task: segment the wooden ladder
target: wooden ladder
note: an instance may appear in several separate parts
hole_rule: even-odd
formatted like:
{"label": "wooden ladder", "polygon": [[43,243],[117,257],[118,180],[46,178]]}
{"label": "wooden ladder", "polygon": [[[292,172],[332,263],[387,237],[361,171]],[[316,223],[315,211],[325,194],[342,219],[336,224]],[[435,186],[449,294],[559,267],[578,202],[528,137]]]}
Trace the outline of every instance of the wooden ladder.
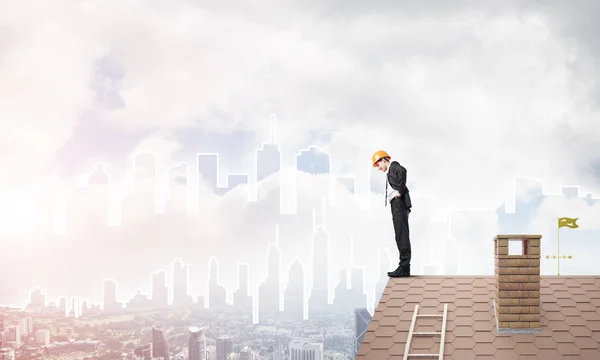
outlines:
{"label": "wooden ladder", "polygon": [[[443,360],[446,327],[447,317],[447,304],[444,304],[444,308],[443,315],[419,315],[418,310],[419,306],[415,304],[415,309],[413,315],[410,329],[408,335],[404,353],[403,360],[406,360],[410,357],[429,357],[438,356],[439,360]],[[438,354],[411,354],[409,353],[413,335],[414,336],[419,336],[422,335],[441,335],[440,345]],[[418,317],[442,317],[442,327],[441,332],[414,332],[415,325]]]}

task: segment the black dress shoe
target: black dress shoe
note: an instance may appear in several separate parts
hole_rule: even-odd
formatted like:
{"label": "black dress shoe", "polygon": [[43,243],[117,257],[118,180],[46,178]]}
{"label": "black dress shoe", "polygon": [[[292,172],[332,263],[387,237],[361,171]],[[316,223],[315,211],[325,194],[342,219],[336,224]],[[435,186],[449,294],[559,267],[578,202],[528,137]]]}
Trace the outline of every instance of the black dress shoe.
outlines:
{"label": "black dress shoe", "polygon": [[398,270],[400,271],[393,272],[387,275],[390,277],[410,277],[410,273],[402,270]]}
{"label": "black dress shoe", "polygon": [[393,274],[400,272],[401,270],[400,266],[393,271],[387,273],[389,277],[392,273]]}
{"label": "black dress shoe", "polygon": [[388,277],[400,277],[400,276],[402,273],[402,271],[398,269],[398,270],[393,271],[388,273]]}

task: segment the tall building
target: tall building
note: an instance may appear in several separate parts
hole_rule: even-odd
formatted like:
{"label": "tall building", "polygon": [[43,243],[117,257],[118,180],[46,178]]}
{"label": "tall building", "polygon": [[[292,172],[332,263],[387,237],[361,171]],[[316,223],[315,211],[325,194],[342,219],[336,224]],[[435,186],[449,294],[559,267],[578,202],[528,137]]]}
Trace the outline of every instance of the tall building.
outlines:
{"label": "tall building", "polygon": [[48,345],[50,342],[50,331],[47,329],[43,329],[35,332],[35,339],[36,345],[43,346]]}
{"label": "tall building", "polygon": [[38,308],[45,307],[46,305],[46,298],[45,294],[42,293],[41,289],[38,288],[31,291],[30,296],[30,306]]}
{"label": "tall building", "polygon": [[254,360],[253,353],[250,347],[248,346],[244,346],[246,347],[243,347],[239,354],[239,360]]}
{"label": "tall building", "polygon": [[[270,133],[269,142],[262,144],[261,148],[256,150],[256,167],[255,171],[256,185],[256,195],[258,199],[262,199],[268,208],[280,212],[282,211],[282,194],[284,190],[282,187],[282,155],[279,146],[276,142],[275,129],[276,123],[275,116],[271,114]],[[264,182],[268,177],[269,186],[265,186]]]}
{"label": "tall building", "polygon": [[133,191],[127,197],[122,204],[121,210],[122,216],[122,224],[127,225],[127,223],[141,218],[145,218],[156,213],[157,161],[155,153],[141,152],[134,155],[133,164]]}
{"label": "tall building", "polygon": [[160,270],[152,274],[152,302],[154,306],[159,307],[164,307],[168,306],[168,289],[166,285],[166,275],[165,271]]}
{"label": "tall building", "polygon": [[4,348],[0,348],[0,360],[15,360],[15,354],[13,350],[12,349]]}
{"label": "tall building", "polygon": [[249,264],[238,264],[238,289],[235,291],[233,299],[233,305],[235,308],[244,312],[252,312],[252,298],[249,294]]}
{"label": "tall building", "polygon": [[60,315],[63,316],[67,314],[67,299],[66,297],[62,297],[61,299],[60,297],[58,309]]}
{"label": "tall building", "polygon": [[363,307],[367,305],[367,296],[364,289],[364,268],[351,267],[351,290],[350,288],[351,295],[351,303],[353,307]]}
{"label": "tall building", "polygon": [[169,197],[165,205],[165,212],[187,212],[187,204],[188,166],[186,163],[180,163],[169,170]]}
{"label": "tall building", "polygon": [[152,360],[152,348],[150,343],[143,345],[139,346],[134,350],[134,354],[144,360]]}
{"label": "tall building", "polygon": [[228,336],[222,336],[216,339],[216,360],[227,360],[227,359],[233,351],[233,341],[232,337]]}
{"label": "tall building", "polygon": [[217,260],[214,258],[209,259],[209,307],[212,309],[217,309],[226,307],[226,288],[219,284],[218,277],[218,272],[219,272]]}
{"label": "tall building", "polygon": [[279,314],[280,304],[280,291],[281,287],[280,280],[280,251],[277,245],[273,244],[269,246],[268,258],[267,277],[259,286],[258,290],[259,294],[258,298],[259,304],[259,321],[262,322],[273,319]]}
{"label": "tall building", "polygon": [[295,319],[303,319],[304,315],[304,271],[298,259],[296,259],[290,268],[289,273],[289,281],[284,296],[284,311],[287,317]]}
{"label": "tall building", "polygon": [[187,306],[191,304],[192,300],[188,293],[188,265],[182,263],[181,259],[176,259],[173,265],[173,306]]}
{"label": "tall building", "polygon": [[196,327],[189,327],[189,341],[188,348],[189,360],[204,360],[206,359],[205,355],[206,349],[204,330],[200,328]]}
{"label": "tall building", "polygon": [[[311,197],[316,197],[323,200],[324,204],[330,199],[332,183],[331,182],[332,177],[330,173],[330,155],[317,147],[311,146],[306,150],[302,150],[296,157],[296,171],[306,173],[313,175],[321,175],[325,177],[327,185],[311,189],[312,194]],[[306,206],[310,205],[304,197],[298,197],[298,208],[303,208]],[[315,209],[318,218],[322,218],[324,216],[325,206]],[[302,177],[298,177],[300,180]]]}
{"label": "tall building", "polygon": [[95,225],[102,227],[109,226],[110,194],[109,188],[110,178],[108,174],[104,163],[97,163],[93,172],[90,173],[87,180],[87,187],[81,188],[72,200],[71,214],[67,215],[75,214],[85,209],[89,209],[90,196],[95,195],[102,199],[102,206],[98,207],[99,212],[89,217],[91,222]]}
{"label": "tall building", "polygon": [[168,343],[164,331],[161,327],[153,327],[152,332],[152,356],[156,358],[157,357],[162,357],[166,360],[170,360],[169,349]]}
{"label": "tall building", "polygon": [[1,313],[0,314],[0,333],[2,333],[5,329],[5,315]]}
{"label": "tall building", "polygon": [[348,273],[346,268],[339,269],[339,281],[335,288],[335,294],[333,302],[333,308],[332,310],[338,313],[348,313],[353,306],[352,301],[351,292],[348,288],[348,283],[347,279]]}
{"label": "tall building", "polygon": [[218,154],[206,153],[198,154],[197,160],[198,170],[200,181],[202,181],[212,189],[216,189],[218,185],[219,159]]}
{"label": "tall building", "polygon": [[268,143],[264,143],[261,148],[256,151],[256,176],[257,182],[259,182],[267,177],[280,171],[281,169],[281,152],[276,141],[276,120],[274,116],[271,116],[270,123],[270,136]]}
{"label": "tall building", "polygon": [[314,343],[306,341],[300,340],[292,340],[289,345],[289,360],[304,360],[308,359],[313,360],[324,360],[323,343]]}
{"label": "tall building", "polygon": [[21,345],[21,338],[20,327],[16,326],[14,326],[7,328],[4,332],[4,342],[7,343],[14,343],[17,348]]}
{"label": "tall building", "polygon": [[106,311],[113,311],[118,309],[122,307],[117,300],[117,285],[115,281],[111,279],[105,279],[103,283],[103,309]]}
{"label": "tall building", "polygon": [[240,185],[247,185],[249,182],[249,176],[246,174],[228,174],[227,181],[227,186],[226,191],[229,191]]}
{"label": "tall building", "polygon": [[329,243],[328,234],[322,225],[317,227],[316,231],[313,237],[313,285],[309,301],[309,317],[320,314],[327,314],[329,307],[329,280],[328,249]]}
{"label": "tall building", "polygon": [[354,357],[358,351],[372,319],[372,316],[367,309],[368,308],[356,308],[354,311],[354,328],[355,332],[354,337]]}

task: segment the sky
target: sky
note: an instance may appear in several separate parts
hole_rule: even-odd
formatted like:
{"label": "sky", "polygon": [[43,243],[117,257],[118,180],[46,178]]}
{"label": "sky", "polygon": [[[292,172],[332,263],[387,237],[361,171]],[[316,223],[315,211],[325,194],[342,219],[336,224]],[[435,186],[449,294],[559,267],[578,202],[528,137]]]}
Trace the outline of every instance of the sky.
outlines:
{"label": "sky", "polygon": [[[335,267],[346,262],[350,232],[355,236],[355,247],[366,246],[371,237],[395,257],[389,213],[378,200],[366,211],[370,176],[383,184],[383,177],[368,166],[372,152],[383,148],[408,169],[410,191],[417,198],[434,198],[436,220],[457,209],[486,209],[493,212],[503,201],[514,207],[514,177],[518,176],[541,180],[547,193],[560,193],[562,185],[575,185],[600,197],[600,140],[598,43],[600,5],[590,0],[568,5],[558,1],[505,1],[498,3],[428,1],[408,5],[386,0],[376,6],[356,1],[259,1],[245,7],[228,1],[125,1],[32,3],[2,0],[0,4],[0,120],[3,130],[0,134],[0,206],[3,212],[0,243],[5,257],[0,273],[14,267],[24,278],[2,280],[19,295],[30,285],[46,286],[53,295],[80,291],[90,297],[97,295],[101,277],[109,276],[123,282],[124,290],[149,281],[150,271],[169,267],[176,255],[197,267],[198,279],[205,279],[209,256],[219,257],[223,282],[235,286],[235,262],[266,255],[268,244],[274,241],[276,223],[282,226],[281,242],[309,268],[312,209],[321,207],[319,194],[328,183],[321,177],[301,177],[298,181],[298,217],[283,216],[271,209],[278,177],[263,180],[267,196],[247,205],[242,198],[249,190],[240,188],[220,197],[201,187],[205,200],[196,214],[185,214],[186,205],[179,204],[177,215],[168,214],[157,220],[148,212],[150,187],[138,191],[139,204],[133,207],[131,225],[103,230],[91,223],[107,200],[97,190],[66,226],[68,236],[43,235],[37,216],[48,197],[64,198],[99,161],[105,163],[115,192],[122,198],[132,186],[133,153],[146,150],[158,155],[160,176],[182,161],[193,166],[196,153],[219,152],[222,174],[252,171],[255,150],[270,138],[270,114],[277,114],[276,141],[281,148],[283,166],[293,166],[296,154],[313,144],[330,153],[332,174],[356,176],[356,198],[341,191],[340,199],[363,210],[330,209],[332,247],[338,249]],[[581,201],[564,199],[544,202],[527,226],[553,233],[545,224],[563,211],[586,214],[588,225],[598,220],[598,208]],[[491,237],[499,221],[491,215],[476,228],[466,228],[461,239]],[[357,264],[377,270],[375,250]],[[254,283],[259,282],[264,266],[255,261]],[[595,271],[593,261],[578,265],[581,273]],[[414,212],[415,230],[427,216]],[[484,271],[489,264],[484,261],[472,271]],[[427,228],[411,232],[417,241]],[[65,193],[59,191],[58,178],[65,183]],[[294,259],[282,257],[283,268]],[[181,198],[182,186],[173,189]]]}

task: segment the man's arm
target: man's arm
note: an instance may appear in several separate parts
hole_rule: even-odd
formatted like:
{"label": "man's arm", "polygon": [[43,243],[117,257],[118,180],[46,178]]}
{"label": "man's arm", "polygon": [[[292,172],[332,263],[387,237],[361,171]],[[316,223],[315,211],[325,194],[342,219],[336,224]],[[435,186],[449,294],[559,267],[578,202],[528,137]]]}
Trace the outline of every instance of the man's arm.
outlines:
{"label": "man's arm", "polygon": [[398,191],[401,195],[405,194],[406,190],[407,170],[402,165],[398,164],[399,165],[389,168],[393,176],[390,177],[390,185],[393,189]]}

